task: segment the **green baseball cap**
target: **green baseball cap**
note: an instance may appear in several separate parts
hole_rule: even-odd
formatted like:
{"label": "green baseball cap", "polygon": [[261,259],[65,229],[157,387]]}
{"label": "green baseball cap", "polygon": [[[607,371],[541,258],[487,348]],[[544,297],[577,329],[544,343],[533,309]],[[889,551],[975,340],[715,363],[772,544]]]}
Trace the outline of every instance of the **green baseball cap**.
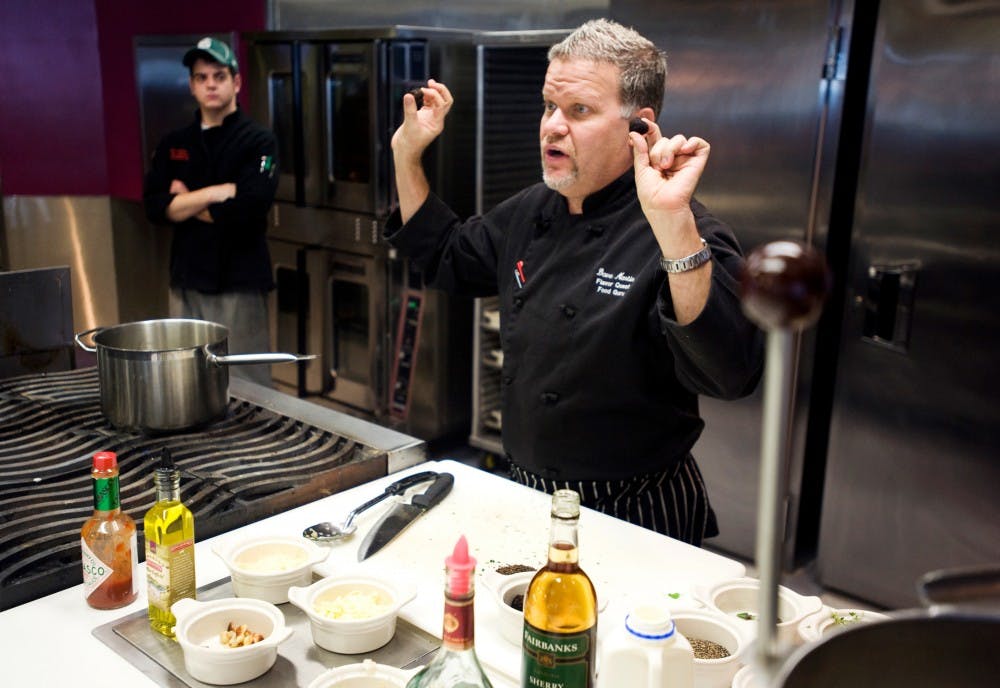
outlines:
{"label": "green baseball cap", "polygon": [[230,67],[234,73],[238,72],[238,63],[235,55],[231,49],[226,43],[211,37],[204,37],[197,42],[196,46],[187,51],[183,58],[184,66],[190,68],[197,58],[201,58]]}

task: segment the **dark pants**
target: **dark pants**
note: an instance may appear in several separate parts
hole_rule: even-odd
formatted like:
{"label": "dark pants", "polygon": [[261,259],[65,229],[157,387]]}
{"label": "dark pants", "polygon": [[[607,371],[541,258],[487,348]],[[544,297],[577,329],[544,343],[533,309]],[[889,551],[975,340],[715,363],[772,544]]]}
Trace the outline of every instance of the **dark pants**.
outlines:
{"label": "dark pants", "polygon": [[[194,318],[218,323],[229,328],[228,349],[230,354],[249,353],[262,353],[270,351],[269,323],[267,294],[259,291],[231,292],[216,294],[207,294],[188,289],[171,288],[170,293],[170,317]],[[272,386],[271,366],[266,364],[229,366],[229,376],[242,378],[267,386]]]}

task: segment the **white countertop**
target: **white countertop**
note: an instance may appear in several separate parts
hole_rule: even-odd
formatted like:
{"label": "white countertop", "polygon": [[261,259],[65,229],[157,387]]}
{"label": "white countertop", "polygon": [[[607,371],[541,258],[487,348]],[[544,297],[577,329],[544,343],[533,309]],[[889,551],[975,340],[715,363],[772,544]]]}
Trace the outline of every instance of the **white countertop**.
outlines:
{"label": "white countertop", "polygon": [[[550,496],[455,461],[427,462],[196,544],[197,585],[201,587],[229,576],[226,567],[211,549],[212,544],[252,534],[297,534],[317,521],[339,521],[356,506],[379,493],[402,474],[424,470],[448,471],[455,475],[454,489],[443,501],[361,566],[408,573],[418,583],[418,597],[401,611],[401,617],[440,638],[443,607],[444,560],[461,534],[466,536],[480,573],[504,564],[544,565],[547,548]],[[59,685],[82,676],[97,676],[105,683],[136,688],[158,684],[91,634],[93,629],[146,608],[144,565],[140,565],[140,596],[132,605],[118,610],[98,611],[86,605],[79,585],[0,613],[0,644],[7,659],[3,683],[11,685]],[[694,586],[745,575],[743,564],[586,509],[580,519],[581,564],[610,606],[600,619],[626,606],[635,596],[690,591]],[[503,639],[496,628],[497,610],[480,577],[476,602],[476,645],[478,654],[496,688],[517,685],[521,651]],[[355,567],[358,543],[392,500],[388,500],[357,517],[358,531],[352,538],[332,546],[324,568]]]}

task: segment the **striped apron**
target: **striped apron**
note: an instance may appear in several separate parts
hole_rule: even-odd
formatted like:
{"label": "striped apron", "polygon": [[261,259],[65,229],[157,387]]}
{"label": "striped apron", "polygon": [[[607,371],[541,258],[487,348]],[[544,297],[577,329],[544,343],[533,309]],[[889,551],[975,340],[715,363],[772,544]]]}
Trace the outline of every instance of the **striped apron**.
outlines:
{"label": "striped apron", "polygon": [[510,462],[509,477],[516,482],[550,494],[559,489],[570,489],[580,493],[582,505],[699,547],[704,539],[719,534],[716,518],[710,506],[704,481],[693,457],[689,454],[669,471],[641,475],[621,480],[582,480],[572,481],[544,478]]}

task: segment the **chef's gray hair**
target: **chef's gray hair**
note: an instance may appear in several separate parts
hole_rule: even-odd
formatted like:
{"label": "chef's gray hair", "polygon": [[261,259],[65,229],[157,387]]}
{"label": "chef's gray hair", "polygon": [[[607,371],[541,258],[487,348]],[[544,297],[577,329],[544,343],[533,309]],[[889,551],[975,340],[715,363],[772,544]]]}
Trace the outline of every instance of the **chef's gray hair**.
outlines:
{"label": "chef's gray hair", "polygon": [[662,104],[667,72],[666,55],[651,42],[634,30],[607,19],[597,19],[586,22],[549,50],[547,60],[562,59],[566,60],[579,59],[608,63],[618,68],[620,72],[620,96],[623,117],[630,117],[641,107],[651,107],[658,118]]}

